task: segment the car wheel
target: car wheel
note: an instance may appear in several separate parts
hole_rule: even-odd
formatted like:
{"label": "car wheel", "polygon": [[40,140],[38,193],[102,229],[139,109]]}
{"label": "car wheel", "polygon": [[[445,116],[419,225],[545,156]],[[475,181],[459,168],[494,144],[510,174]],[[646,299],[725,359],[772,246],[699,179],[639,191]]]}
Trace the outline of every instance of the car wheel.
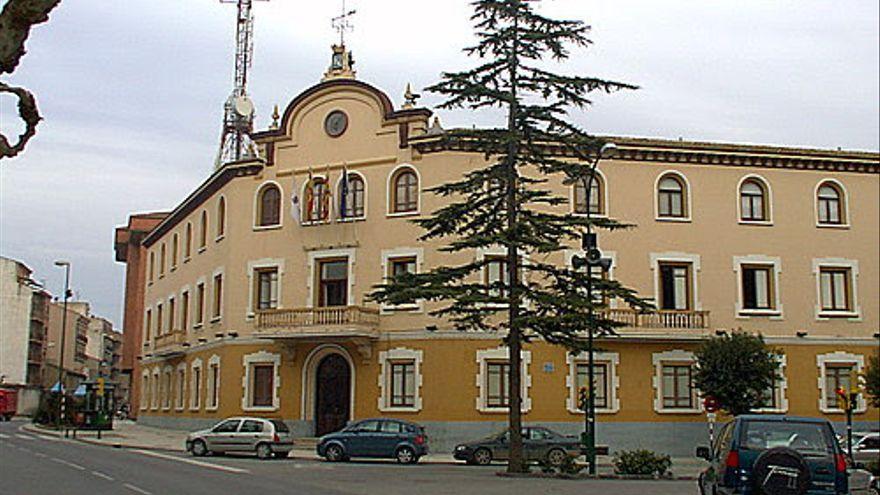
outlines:
{"label": "car wheel", "polygon": [[396,458],[398,463],[405,464],[411,464],[417,462],[418,458],[415,454],[414,450],[407,446],[401,446],[396,452]]}
{"label": "car wheel", "polygon": [[205,456],[209,452],[206,445],[204,441],[200,440],[195,440],[192,445],[191,451],[194,456],[198,457]]}
{"label": "car wheel", "polygon": [[484,448],[478,448],[472,455],[472,460],[475,464],[484,466],[490,464],[492,460],[492,453],[488,449]]}
{"label": "car wheel", "polygon": [[281,459],[288,458],[290,453],[289,451],[284,451],[286,452],[275,452],[274,456]]}
{"label": "car wheel", "polygon": [[343,449],[338,445],[334,444],[327,447],[325,453],[325,457],[328,461],[335,462],[341,462],[344,458],[344,454]]}
{"label": "car wheel", "polygon": [[263,460],[271,458],[273,454],[272,450],[270,445],[264,443],[260,443],[256,448],[256,454],[258,458]]}
{"label": "car wheel", "polygon": [[546,458],[547,462],[552,466],[556,467],[561,466],[567,456],[567,454],[561,449],[552,449],[547,453]]}

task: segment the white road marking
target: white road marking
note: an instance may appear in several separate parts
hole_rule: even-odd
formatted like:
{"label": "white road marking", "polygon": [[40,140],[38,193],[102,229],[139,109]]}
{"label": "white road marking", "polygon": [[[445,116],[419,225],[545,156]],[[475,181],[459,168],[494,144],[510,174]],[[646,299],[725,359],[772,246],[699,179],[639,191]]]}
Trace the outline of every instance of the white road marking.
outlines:
{"label": "white road marking", "polygon": [[91,471],[91,474],[97,477],[104,479],[108,481],[112,481],[115,479],[108,475],[101,472],[95,471]]}
{"label": "white road marking", "polygon": [[10,437],[10,436],[6,434],[0,433],[0,438],[5,439],[9,439]]}
{"label": "white road marking", "polygon": [[38,434],[37,437],[44,440],[55,441],[61,440],[59,438],[55,437],[47,436]]}
{"label": "white road marking", "polygon": [[49,457],[45,454],[40,452],[35,452],[35,455],[38,457],[45,458]]}
{"label": "white road marking", "polygon": [[248,470],[204,462],[191,459],[173,456],[145,450],[135,449],[131,451],[145,455],[170,460],[176,461],[207,468],[234,473],[249,473]]}
{"label": "white road marking", "polygon": [[28,435],[16,434],[15,436],[22,439],[31,440],[36,440],[36,438],[32,436]]}
{"label": "white road marking", "polygon": [[75,469],[80,470],[85,470],[86,468],[80,465],[61,459],[53,457],[51,460],[58,463],[63,464]]}
{"label": "white road marking", "polygon": [[151,495],[151,493],[136,486],[128,483],[124,483],[123,486],[131,490],[139,493],[143,495]]}

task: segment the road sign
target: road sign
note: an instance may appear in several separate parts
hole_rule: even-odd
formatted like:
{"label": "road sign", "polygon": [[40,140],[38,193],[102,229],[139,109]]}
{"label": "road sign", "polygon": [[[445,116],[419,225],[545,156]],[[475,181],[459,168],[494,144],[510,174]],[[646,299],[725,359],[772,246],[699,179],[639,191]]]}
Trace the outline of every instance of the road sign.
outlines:
{"label": "road sign", "polygon": [[713,413],[717,412],[719,408],[719,404],[715,398],[711,396],[704,397],[703,405],[705,410],[709,413]]}

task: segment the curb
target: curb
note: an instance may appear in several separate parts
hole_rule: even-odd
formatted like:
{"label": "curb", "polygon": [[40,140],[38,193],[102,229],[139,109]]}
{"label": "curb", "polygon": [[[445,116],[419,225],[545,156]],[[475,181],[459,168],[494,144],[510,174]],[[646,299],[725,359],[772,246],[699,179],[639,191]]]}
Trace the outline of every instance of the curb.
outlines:
{"label": "curb", "polygon": [[[115,442],[93,439],[94,438],[70,437],[66,437],[67,439],[92,445],[123,449],[132,449],[156,451],[182,453],[186,450],[164,447],[126,444],[121,442]],[[57,430],[45,428],[28,423],[20,427],[27,432],[36,433],[53,436],[59,438],[65,438],[63,434]]]}
{"label": "curb", "polygon": [[504,471],[495,473],[497,476],[511,478],[530,478],[570,480],[574,481],[583,480],[609,480],[632,481],[638,480],[643,481],[692,481],[698,478],[694,476],[679,476],[659,477],[643,475],[600,474],[596,475],[582,474],[546,473],[541,472],[517,473],[511,473]]}

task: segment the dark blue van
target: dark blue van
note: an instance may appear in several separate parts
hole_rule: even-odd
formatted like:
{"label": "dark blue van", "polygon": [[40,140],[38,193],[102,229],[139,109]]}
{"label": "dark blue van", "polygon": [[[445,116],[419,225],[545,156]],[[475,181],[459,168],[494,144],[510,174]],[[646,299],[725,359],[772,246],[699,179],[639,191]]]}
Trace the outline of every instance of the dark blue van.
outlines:
{"label": "dark blue van", "polygon": [[770,415],[743,415],[737,417],[720,428],[714,447],[697,447],[697,456],[707,460],[711,465],[698,477],[702,495],[842,495],[848,493],[846,458],[835,440],[834,431],[830,422],[824,419]]}
{"label": "dark blue van", "polygon": [[329,434],[321,437],[317,446],[317,454],[331,461],[343,461],[353,457],[392,458],[403,464],[415,463],[424,455],[428,453],[427,437],[422,426],[402,420],[378,418],[362,420],[351,424],[339,432]]}

